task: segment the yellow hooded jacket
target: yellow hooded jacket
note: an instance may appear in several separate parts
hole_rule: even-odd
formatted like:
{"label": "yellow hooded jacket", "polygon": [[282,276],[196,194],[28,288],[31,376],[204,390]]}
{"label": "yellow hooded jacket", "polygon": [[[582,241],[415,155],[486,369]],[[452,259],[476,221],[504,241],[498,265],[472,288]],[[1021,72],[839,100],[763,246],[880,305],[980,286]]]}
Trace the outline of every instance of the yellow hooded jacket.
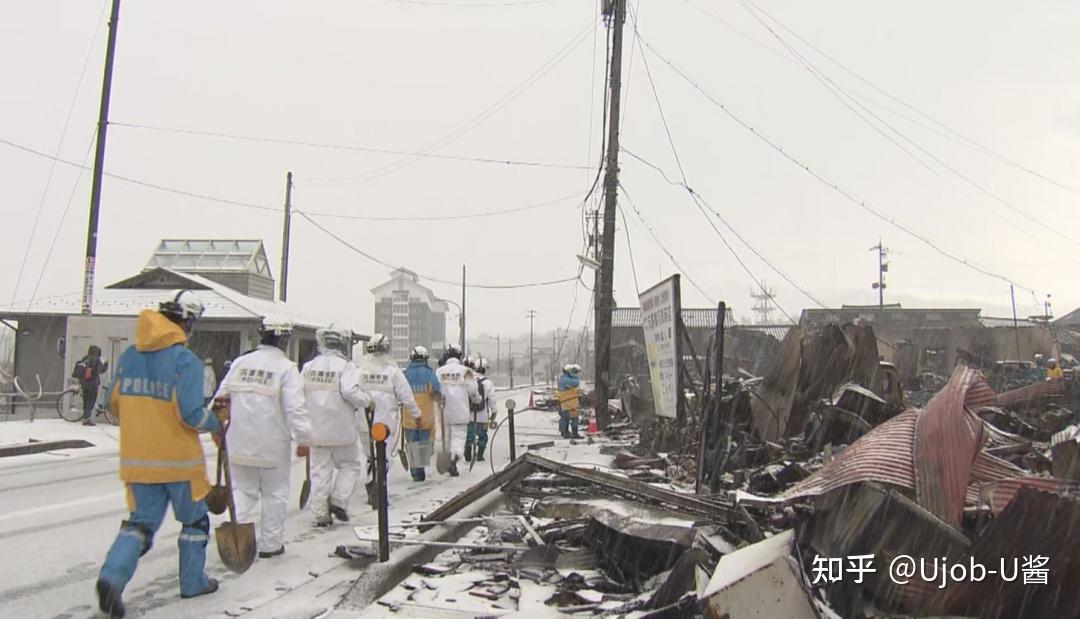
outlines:
{"label": "yellow hooded jacket", "polygon": [[210,486],[206,473],[205,458],[198,436],[199,431],[216,432],[220,427],[217,419],[205,406],[203,396],[203,362],[185,346],[187,339],[182,329],[157,311],[145,310],[137,317],[135,344],[120,356],[108,394],[109,409],[118,416],[120,424],[120,478],[127,483],[164,483],[190,481],[193,501],[205,498]]}

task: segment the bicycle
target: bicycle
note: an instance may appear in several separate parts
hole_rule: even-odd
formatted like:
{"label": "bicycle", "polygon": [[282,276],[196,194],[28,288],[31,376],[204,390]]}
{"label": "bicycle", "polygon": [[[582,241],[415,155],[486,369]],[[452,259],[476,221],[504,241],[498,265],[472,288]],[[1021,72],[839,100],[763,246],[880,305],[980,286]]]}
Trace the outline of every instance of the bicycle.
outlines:
{"label": "bicycle", "polygon": [[[83,406],[82,387],[76,384],[68,387],[58,396],[56,404],[58,415],[66,421],[74,423],[82,421],[84,413]],[[118,419],[107,407],[104,402],[105,385],[98,388],[100,394],[96,403],[92,419],[104,416],[106,421],[112,425],[118,425]]]}

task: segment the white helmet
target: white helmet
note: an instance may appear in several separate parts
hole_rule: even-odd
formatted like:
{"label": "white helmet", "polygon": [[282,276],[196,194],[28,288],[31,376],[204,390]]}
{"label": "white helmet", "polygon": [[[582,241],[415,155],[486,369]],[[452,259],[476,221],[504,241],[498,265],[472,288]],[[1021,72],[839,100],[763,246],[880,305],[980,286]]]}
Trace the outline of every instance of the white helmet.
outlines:
{"label": "white helmet", "polygon": [[287,349],[289,340],[293,330],[293,323],[287,319],[269,316],[263,318],[260,334],[261,343],[265,345],[274,346],[283,350]]}
{"label": "white helmet", "polygon": [[380,333],[376,333],[367,341],[365,348],[368,353],[385,353],[391,351],[391,341],[384,335]]}
{"label": "white helmet", "polygon": [[348,356],[351,351],[353,342],[353,335],[351,330],[343,328],[339,328],[332,324],[328,327],[323,329],[316,330],[316,342],[320,353],[325,353],[329,351],[336,351]]}
{"label": "white helmet", "polygon": [[480,356],[475,362],[475,367],[476,371],[482,374],[486,374],[488,370],[488,360]]}
{"label": "white helmet", "polygon": [[178,290],[171,293],[169,299],[159,304],[159,312],[177,322],[186,321],[194,321],[200,319],[205,311],[205,306],[196,294],[189,290]]}
{"label": "white helmet", "polygon": [[580,373],[581,369],[580,365],[574,364],[568,364],[564,367],[564,371],[572,375],[576,375]]}
{"label": "white helmet", "polygon": [[429,359],[429,352],[425,346],[419,345],[412,348],[410,354],[410,360],[414,361],[419,360],[425,361]]}

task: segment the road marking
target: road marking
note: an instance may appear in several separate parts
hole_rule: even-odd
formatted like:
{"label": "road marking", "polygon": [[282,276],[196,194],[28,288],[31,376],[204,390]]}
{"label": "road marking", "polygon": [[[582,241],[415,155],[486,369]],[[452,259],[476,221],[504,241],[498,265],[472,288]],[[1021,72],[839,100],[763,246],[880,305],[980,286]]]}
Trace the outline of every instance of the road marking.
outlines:
{"label": "road marking", "polygon": [[124,500],[125,492],[119,492],[80,499],[61,503],[57,503],[13,512],[9,512],[0,516],[0,521],[8,520],[35,514],[70,508],[77,506],[106,501]]}

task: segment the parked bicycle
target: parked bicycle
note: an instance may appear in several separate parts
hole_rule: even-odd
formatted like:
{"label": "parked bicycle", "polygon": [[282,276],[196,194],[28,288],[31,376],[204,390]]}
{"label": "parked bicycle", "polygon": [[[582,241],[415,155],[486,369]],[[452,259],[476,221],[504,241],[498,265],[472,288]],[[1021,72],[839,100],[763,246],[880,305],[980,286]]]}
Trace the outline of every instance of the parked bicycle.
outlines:
{"label": "parked bicycle", "polygon": [[[84,418],[82,388],[76,384],[65,389],[57,399],[56,405],[59,416],[69,422],[80,422]],[[92,418],[96,419],[102,417],[109,423],[113,425],[118,425],[118,419],[107,407],[105,397],[107,390],[107,384],[99,387],[99,394]]]}

